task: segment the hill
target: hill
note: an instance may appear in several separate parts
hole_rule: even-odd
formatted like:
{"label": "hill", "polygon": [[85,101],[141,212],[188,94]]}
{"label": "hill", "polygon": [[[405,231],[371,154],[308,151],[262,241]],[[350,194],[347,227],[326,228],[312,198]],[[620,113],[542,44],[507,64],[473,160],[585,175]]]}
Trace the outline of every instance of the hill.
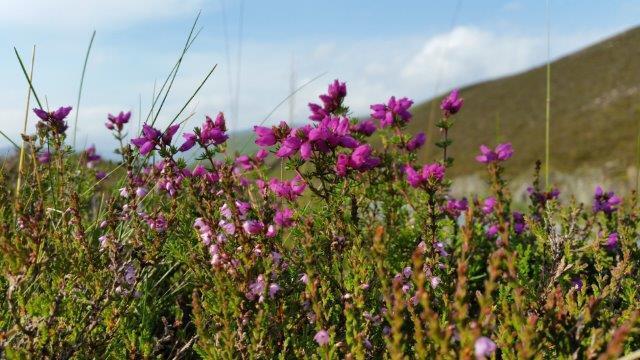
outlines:
{"label": "hill", "polygon": [[[600,167],[605,165],[614,171],[621,171],[635,164],[638,132],[640,101],[640,28],[635,28],[553,62],[551,66],[551,169],[568,172],[584,167]],[[456,124],[450,134],[455,141],[451,149],[456,162],[452,170],[454,174],[469,174],[481,169],[471,154],[477,153],[479,144],[495,145],[497,141],[511,141],[517,153],[510,162],[511,170],[517,172],[528,171],[537,159],[544,159],[546,68],[542,66],[519,74],[481,83],[460,89],[466,103],[460,114],[456,115]],[[434,118],[439,115],[439,97],[434,101],[428,101],[414,107],[414,119],[409,126],[413,132],[425,131],[433,144],[434,137],[439,137],[434,128]],[[422,153],[423,161],[435,157],[434,147]]]}

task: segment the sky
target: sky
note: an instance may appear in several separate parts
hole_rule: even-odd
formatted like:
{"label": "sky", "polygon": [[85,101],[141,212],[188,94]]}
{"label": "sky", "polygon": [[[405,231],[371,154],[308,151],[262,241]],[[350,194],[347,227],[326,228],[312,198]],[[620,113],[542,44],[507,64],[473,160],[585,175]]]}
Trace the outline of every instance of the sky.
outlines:
{"label": "sky", "polygon": [[[149,112],[154,86],[159,88],[179,56],[195,17],[201,11],[198,23],[199,34],[186,56],[157,122],[164,126],[176,115],[213,65],[218,65],[212,76],[187,108],[186,114],[195,113],[185,125],[186,131],[201,123],[205,115],[224,111],[231,130],[247,129],[259,123],[274,124],[282,120],[305,122],[308,115],[306,103],[313,101],[336,78],[347,83],[349,105],[354,114],[367,114],[369,104],[382,102],[392,95],[409,97],[418,102],[438,95],[453,88],[519,72],[544,63],[547,57],[547,19],[549,23],[551,58],[557,58],[635,26],[640,18],[640,0],[550,0],[548,20],[545,0],[407,0],[403,1],[365,0],[359,1],[241,0],[1,0],[0,9],[0,129],[17,142],[22,131],[27,85],[13,50],[15,46],[29,67],[32,48],[37,45],[33,84],[40,98],[52,108],[67,105],[75,107],[69,119],[72,133],[83,61],[92,31],[96,30],[95,41],[89,58],[78,116],[77,143],[79,148],[95,143],[101,153],[109,152],[116,144],[104,127],[107,113],[132,110],[134,134],[140,114],[143,122]],[[34,132],[36,119],[31,114],[26,132]],[[292,98],[276,108],[291,92],[305,84]],[[5,138],[0,138],[0,149],[9,145]]]}

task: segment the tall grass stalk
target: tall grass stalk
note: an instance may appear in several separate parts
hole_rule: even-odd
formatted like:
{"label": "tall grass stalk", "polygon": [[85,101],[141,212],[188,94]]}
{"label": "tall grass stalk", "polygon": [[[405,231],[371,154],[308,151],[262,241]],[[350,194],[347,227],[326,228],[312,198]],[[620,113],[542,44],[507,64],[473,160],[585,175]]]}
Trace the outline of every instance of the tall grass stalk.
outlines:
{"label": "tall grass stalk", "polygon": [[75,148],[76,143],[77,127],[79,112],[81,98],[86,69],[89,57],[96,34],[96,30],[94,30],[91,37],[85,56],[78,92],[77,101],[75,112],[74,129],[72,145]]}
{"label": "tall grass stalk", "polygon": [[547,0],[546,5],[547,27],[547,53],[546,76],[546,99],[545,122],[545,187],[549,186],[550,151],[550,112],[551,90],[551,66],[550,43],[550,0]]}
{"label": "tall grass stalk", "polygon": [[[20,149],[19,165],[17,177],[16,188],[16,202],[19,197],[21,182],[21,178],[23,170],[24,161],[25,147],[26,143],[24,139],[23,139],[21,148]],[[31,91],[31,87],[28,87],[26,101],[25,114],[22,133],[26,134],[28,118],[30,105]],[[35,59],[36,46],[34,45],[32,50],[31,67],[29,76],[29,80],[32,82]]]}

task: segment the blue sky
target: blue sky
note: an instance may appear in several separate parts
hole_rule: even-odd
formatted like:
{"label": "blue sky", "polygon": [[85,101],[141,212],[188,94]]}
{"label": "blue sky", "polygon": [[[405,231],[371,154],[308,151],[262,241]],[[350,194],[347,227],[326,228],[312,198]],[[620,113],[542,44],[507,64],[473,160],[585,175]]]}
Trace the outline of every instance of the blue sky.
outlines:
{"label": "blue sky", "polygon": [[[269,119],[268,124],[292,117],[294,121],[305,121],[307,104],[335,78],[347,81],[350,105],[356,114],[366,113],[369,104],[382,101],[391,95],[408,96],[421,101],[451,88],[521,71],[542,63],[546,57],[546,28],[545,1],[541,0],[358,1],[158,0],[56,0],[2,0],[0,9],[0,128],[15,139],[19,138],[24,110],[26,84],[13,52],[13,46],[17,47],[25,59],[30,57],[31,46],[37,45],[34,85],[40,95],[53,107],[75,104],[83,57],[92,31],[96,28],[97,33],[86,76],[78,130],[79,145],[95,143],[104,153],[114,145],[102,127],[108,111],[132,110],[137,120],[139,95],[142,99],[143,114],[148,109],[155,81],[161,82],[175,61],[197,11],[202,10],[200,25],[204,28],[187,56],[159,123],[168,123],[214,63],[220,66],[189,108],[197,114],[186,126],[192,127],[200,123],[204,115],[224,111],[233,129],[247,128],[261,121],[291,90],[319,74],[327,73],[295,95],[292,103],[286,103]],[[561,56],[636,25],[640,16],[640,0],[551,0],[551,48],[553,57]],[[35,120],[31,117],[28,130],[33,131]],[[0,139],[0,147],[5,147],[7,141]],[[238,111],[231,105],[237,101]],[[243,23],[241,37],[239,22]]]}

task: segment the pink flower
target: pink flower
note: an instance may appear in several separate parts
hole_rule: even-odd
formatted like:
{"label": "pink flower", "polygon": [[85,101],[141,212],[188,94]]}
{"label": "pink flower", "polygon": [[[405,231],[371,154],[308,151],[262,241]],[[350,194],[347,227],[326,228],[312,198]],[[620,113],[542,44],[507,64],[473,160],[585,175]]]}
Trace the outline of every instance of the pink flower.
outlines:
{"label": "pink flower", "polygon": [[513,153],[513,149],[510,143],[503,143],[505,144],[500,144],[493,150],[486,146],[481,144],[480,148],[481,154],[475,157],[478,162],[487,164],[490,163],[495,162],[495,163],[507,160],[512,157]]}
{"label": "pink flower", "polygon": [[411,152],[412,152],[422,147],[426,141],[426,136],[424,132],[420,132],[408,141],[406,145],[406,149]]}
{"label": "pink flower", "polygon": [[246,234],[251,235],[255,235],[261,233],[264,229],[264,224],[261,222],[257,220],[248,220],[243,222],[242,227]]}
{"label": "pink flower", "polygon": [[393,125],[394,123],[402,125],[408,122],[412,116],[408,110],[414,102],[406,97],[397,100],[393,95],[386,104],[379,104],[371,105],[370,107],[372,111],[371,117],[380,121],[381,127],[387,127]]}
{"label": "pink flower", "polygon": [[442,110],[445,117],[449,117],[449,116],[457,113],[462,107],[464,103],[464,99],[461,98],[457,89],[454,89],[447,97],[443,99],[440,105],[441,110]]}
{"label": "pink flower", "polygon": [[254,126],[254,130],[256,137],[255,143],[259,146],[266,147],[270,146],[275,145],[277,141],[273,128],[269,128],[260,126]]}
{"label": "pink flower", "polygon": [[489,197],[485,199],[482,206],[482,210],[485,214],[489,214],[493,212],[494,208],[497,203],[496,199],[493,197]]}
{"label": "pink flower", "polygon": [[483,359],[490,356],[497,348],[496,344],[488,337],[483,336],[478,338],[475,342],[474,347],[475,356],[479,359]]}
{"label": "pink flower", "polygon": [[282,227],[289,227],[294,224],[293,223],[293,212],[292,210],[288,208],[284,208],[284,209],[276,211],[274,218],[274,222],[278,225]]}
{"label": "pink flower", "polygon": [[336,174],[340,177],[343,177],[347,175],[348,168],[349,164],[349,156],[343,153],[339,153],[336,160],[335,170]]}
{"label": "pink flower", "polygon": [[318,344],[318,345],[323,346],[327,345],[329,343],[330,339],[329,333],[325,330],[320,330],[315,334],[314,339]]}

